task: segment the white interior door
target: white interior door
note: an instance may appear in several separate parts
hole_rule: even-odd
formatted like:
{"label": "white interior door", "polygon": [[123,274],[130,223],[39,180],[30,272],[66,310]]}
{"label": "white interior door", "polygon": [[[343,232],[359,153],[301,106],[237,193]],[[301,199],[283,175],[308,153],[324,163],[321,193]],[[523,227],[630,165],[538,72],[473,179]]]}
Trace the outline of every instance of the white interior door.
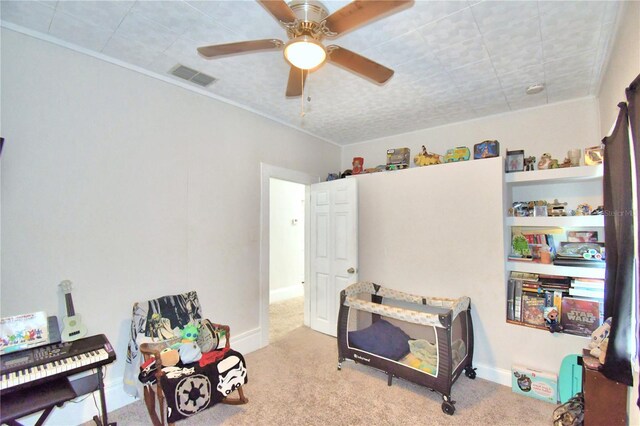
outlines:
{"label": "white interior door", "polygon": [[312,329],[334,336],[337,334],[337,321],[340,291],[358,279],[358,269],[357,180],[352,178],[348,178],[311,185],[310,195],[310,325]]}

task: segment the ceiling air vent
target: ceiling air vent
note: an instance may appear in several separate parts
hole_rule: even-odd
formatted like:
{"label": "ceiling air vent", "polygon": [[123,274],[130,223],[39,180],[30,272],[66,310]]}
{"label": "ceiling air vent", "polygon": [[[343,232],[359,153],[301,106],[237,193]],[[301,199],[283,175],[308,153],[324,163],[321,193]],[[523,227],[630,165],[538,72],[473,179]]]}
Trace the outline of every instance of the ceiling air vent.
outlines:
{"label": "ceiling air vent", "polygon": [[216,80],[215,78],[185,66],[178,64],[174,68],[170,70],[170,74],[171,74],[185,80],[189,81],[202,87],[207,87]]}

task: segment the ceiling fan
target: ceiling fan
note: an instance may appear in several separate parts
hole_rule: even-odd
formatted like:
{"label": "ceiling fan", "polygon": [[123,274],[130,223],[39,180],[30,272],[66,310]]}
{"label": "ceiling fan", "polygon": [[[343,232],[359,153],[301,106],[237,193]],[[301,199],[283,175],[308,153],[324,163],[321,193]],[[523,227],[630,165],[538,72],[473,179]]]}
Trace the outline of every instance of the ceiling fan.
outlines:
{"label": "ceiling fan", "polygon": [[284,56],[291,66],[286,92],[287,97],[301,96],[308,73],[317,69],[326,62],[332,63],[379,84],[383,84],[390,79],[394,71],[356,53],[336,45],[323,46],[322,42],[323,38],[334,39],[351,30],[377,19],[397,12],[411,5],[413,0],[382,1],[376,0],[356,0],[329,15],[327,8],[317,0],[293,0],[288,4],[282,0],[257,0],[280,24],[286,31],[288,39],[286,43],[277,39],[265,39],[206,46],[197,48],[200,55],[208,59],[237,54],[269,50],[284,50]]}

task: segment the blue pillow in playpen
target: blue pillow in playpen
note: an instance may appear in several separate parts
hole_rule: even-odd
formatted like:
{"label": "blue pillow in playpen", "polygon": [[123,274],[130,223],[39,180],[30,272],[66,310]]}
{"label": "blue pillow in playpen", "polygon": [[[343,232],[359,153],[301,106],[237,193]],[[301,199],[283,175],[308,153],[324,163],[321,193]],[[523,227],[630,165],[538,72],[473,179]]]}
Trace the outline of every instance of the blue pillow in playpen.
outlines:
{"label": "blue pillow in playpen", "polygon": [[362,330],[352,331],[348,333],[349,345],[356,348],[369,352],[382,357],[394,360],[398,360],[410,351],[409,344],[410,337],[401,329],[382,319],[379,319],[370,326]]}

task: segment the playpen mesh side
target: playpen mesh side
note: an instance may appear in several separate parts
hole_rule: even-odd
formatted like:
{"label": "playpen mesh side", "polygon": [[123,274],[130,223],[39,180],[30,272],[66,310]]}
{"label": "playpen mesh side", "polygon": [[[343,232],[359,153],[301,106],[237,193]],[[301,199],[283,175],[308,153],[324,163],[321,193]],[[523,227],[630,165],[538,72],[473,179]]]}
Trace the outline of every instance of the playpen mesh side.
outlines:
{"label": "playpen mesh side", "polygon": [[402,300],[386,298],[378,299],[380,303],[366,302],[365,298],[371,298],[370,294],[362,293],[351,297],[348,307],[346,326],[346,338],[348,347],[381,356],[371,349],[354,346],[350,338],[350,333],[369,329],[375,321],[382,319],[401,330],[408,336],[406,344],[407,353],[394,361],[433,376],[443,375],[448,376],[454,373],[464,360],[468,352],[468,330],[465,311],[453,318],[450,329],[443,327],[439,319],[441,315],[448,316],[451,312],[447,309],[407,302]]}

